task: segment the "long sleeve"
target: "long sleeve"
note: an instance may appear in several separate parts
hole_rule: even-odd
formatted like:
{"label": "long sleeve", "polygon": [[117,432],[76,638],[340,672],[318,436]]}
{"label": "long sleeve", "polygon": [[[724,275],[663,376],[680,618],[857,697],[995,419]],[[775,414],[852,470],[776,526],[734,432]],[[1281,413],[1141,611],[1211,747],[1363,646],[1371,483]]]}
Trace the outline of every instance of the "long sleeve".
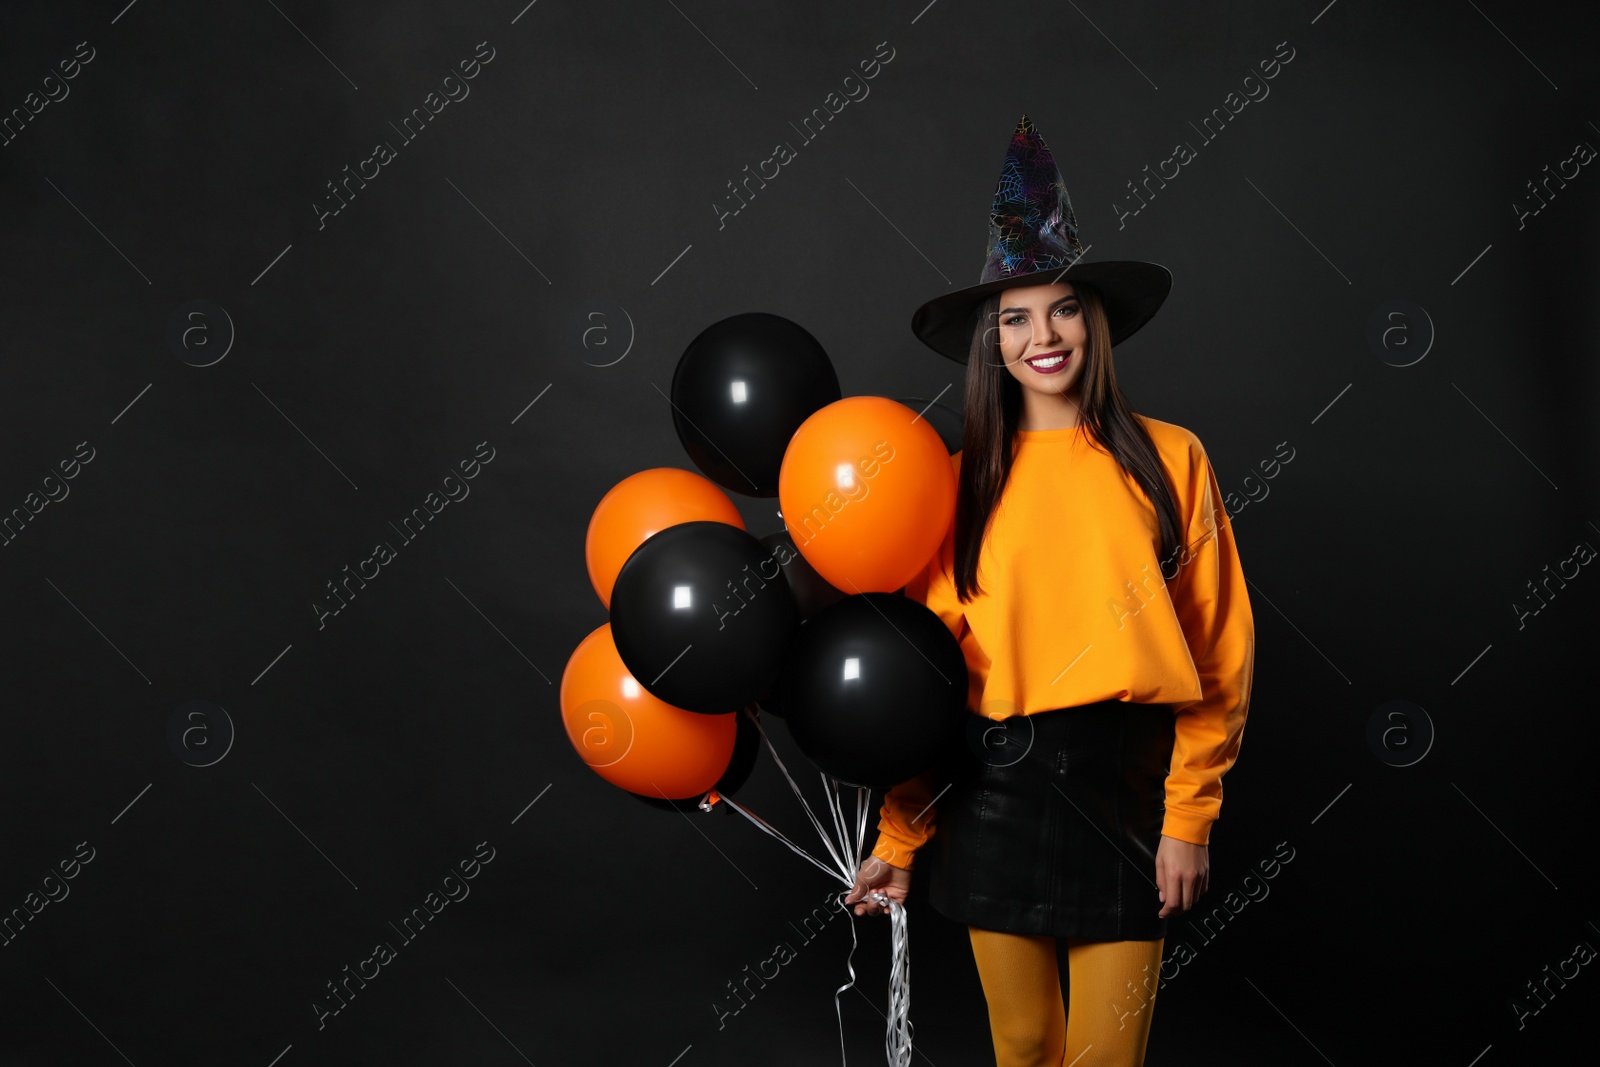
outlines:
{"label": "long sleeve", "polygon": [[936,824],[936,807],[932,804],[939,789],[939,768],[935,767],[896,785],[885,795],[878,824],[879,835],[871,854],[886,863],[909,870],[913,868],[915,853],[933,835]]}
{"label": "long sleeve", "polygon": [[1186,528],[1190,537],[1187,550],[1178,556],[1178,572],[1168,587],[1201,684],[1201,700],[1175,706],[1175,745],[1165,791],[1163,835],[1201,845],[1208,844],[1211,825],[1218,817],[1223,795],[1222,778],[1238,758],[1246,719],[1253,676],[1255,639],[1253,615],[1232,529],[1214,473],[1201,448],[1191,471],[1196,490]]}

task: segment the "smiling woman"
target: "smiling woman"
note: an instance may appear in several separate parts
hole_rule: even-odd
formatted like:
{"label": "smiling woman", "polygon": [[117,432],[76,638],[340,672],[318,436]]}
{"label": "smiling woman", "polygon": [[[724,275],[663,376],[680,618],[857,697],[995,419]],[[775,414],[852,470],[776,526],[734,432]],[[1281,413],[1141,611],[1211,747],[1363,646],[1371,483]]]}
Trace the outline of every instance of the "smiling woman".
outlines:
{"label": "smiling woman", "polygon": [[[1117,382],[1112,349],[1152,319],[1172,284],[1165,267],[1140,261],[1085,262],[1064,178],[1025,115],[1014,132],[991,209],[989,249],[979,284],[934,298],[916,312],[911,328],[930,348],[966,366],[963,448],[952,457],[959,485],[956,514],[937,553],[904,592],[940,617],[961,646],[969,674],[968,712],[1003,724],[969,723],[968,746],[955,745],[938,764],[890,789],[882,805],[878,840],[847,899],[861,913],[884,913],[874,891],[904,905],[915,855],[930,843],[928,902],[945,917],[967,926],[989,1013],[997,1067],[1077,1061],[1091,1047],[1099,1063],[1142,1064],[1155,994],[1126,1001],[1125,992],[1158,971],[1169,917],[1191,910],[1209,886],[1209,833],[1221,806],[1221,779],[1239,753],[1253,670],[1254,630],[1246,586],[1214,473],[1198,437],[1185,428],[1132,411]],[[1145,584],[1134,626],[1117,605],[1136,576]],[[1070,1008],[1060,981],[1058,952],[1068,956]],[[1160,560],[1180,554],[1182,563],[1164,584]],[[988,741],[997,732],[1022,742],[997,751]]]}

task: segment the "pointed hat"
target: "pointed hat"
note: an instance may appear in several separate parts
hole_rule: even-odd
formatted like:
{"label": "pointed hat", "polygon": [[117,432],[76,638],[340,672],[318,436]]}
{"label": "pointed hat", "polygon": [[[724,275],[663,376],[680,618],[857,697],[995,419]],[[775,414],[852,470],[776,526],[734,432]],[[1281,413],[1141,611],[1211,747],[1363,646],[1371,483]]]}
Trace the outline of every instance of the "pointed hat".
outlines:
{"label": "pointed hat", "polygon": [[1162,265],[1140,261],[1083,262],[1077,224],[1063,176],[1038,131],[1024,113],[1012,134],[991,209],[987,254],[979,284],[929,300],[913,315],[912,332],[940,354],[965,365],[968,360],[977,311],[986,297],[1012,287],[1080,281],[1093,285],[1101,294],[1110,326],[1113,346],[1125,340],[1152,318],[1171,289],[1171,273]]}

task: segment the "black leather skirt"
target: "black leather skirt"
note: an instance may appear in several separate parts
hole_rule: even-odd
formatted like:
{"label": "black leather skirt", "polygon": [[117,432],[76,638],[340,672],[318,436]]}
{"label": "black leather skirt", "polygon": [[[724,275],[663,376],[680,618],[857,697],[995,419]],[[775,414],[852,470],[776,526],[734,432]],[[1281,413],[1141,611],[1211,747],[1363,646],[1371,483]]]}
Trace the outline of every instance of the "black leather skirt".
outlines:
{"label": "black leather skirt", "polygon": [[951,747],[943,764],[949,787],[937,800],[935,832],[928,845],[928,897],[932,908],[953,921],[986,929],[1102,940],[1154,940],[1167,935],[1155,878],[1155,854],[1165,813],[1164,790],[1174,744],[1174,716],[1170,704],[1136,704],[1112,700],[995,721],[973,714],[966,737]]}

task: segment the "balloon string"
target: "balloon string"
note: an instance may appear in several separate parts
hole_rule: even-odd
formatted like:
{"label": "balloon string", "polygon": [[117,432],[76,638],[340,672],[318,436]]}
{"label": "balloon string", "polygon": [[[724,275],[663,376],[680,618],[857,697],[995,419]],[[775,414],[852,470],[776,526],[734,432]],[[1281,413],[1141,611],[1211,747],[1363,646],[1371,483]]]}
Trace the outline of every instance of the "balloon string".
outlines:
{"label": "balloon string", "polygon": [[858,837],[864,841],[871,812],[871,791],[863,787],[858,789],[858,827],[857,831]]}
{"label": "balloon string", "polygon": [[[856,810],[854,823],[855,827],[855,832],[849,839],[853,841],[861,840],[864,845],[865,828],[862,817],[862,787],[857,786],[856,790],[855,803]],[[862,857],[858,850],[853,857],[854,865],[858,871],[861,865]],[[845,821],[841,808],[841,822]]]}
{"label": "balloon string", "polygon": [[[806,814],[821,838],[835,862],[840,865],[841,869],[845,868],[844,859],[834,847],[833,840],[813,812],[803,793],[783,762],[758,716],[748,706],[745,711],[758,728],[775,763],[780,769]],[[758,701],[753,707],[760,709]],[[853,877],[854,871],[847,871]]]}
{"label": "balloon string", "polygon": [[853,887],[853,879],[843,878],[839,871],[829,867],[802,849],[769,823],[743,806],[726,794],[720,794],[721,800],[727,803],[758,828],[781,841],[793,851],[833,878],[840,878]]}
{"label": "balloon string", "polygon": [[[864,787],[857,786],[856,805],[857,809],[855,839],[863,847],[867,828],[868,808],[870,801],[870,790]],[[855,866],[858,871],[864,858],[859,847],[855,857]]]}
{"label": "balloon string", "polygon": [[[836,869],[831,869],[800,848],[774,827],[727,796],[722,797],[756,826],[784,843],[793,851],[853,889],[855,868],[849,867],[819,819],[815,815],[801,790],[788,771],[757,715],[747,707],[745,711],[760,730],[767,747],[815,829],[821,837],[836,865]],[[857,940],[853,911],[842,903],[849,890],[835,902],[849,919],[852,939],[852,947],[846,963],[851,980],[836,990],[834,997],[839,1028],[842,1062],[847,1066],[840,994],[855,985],[856,978],[852,962]],[[843,837],[842,817],[837,810],[837,781],[823,774],[825,795],[829,800],[829,808],[836,830]],[[853,850],[847,842],[841,842],[843,850],[853,855],[859,855],[859,842]]]}
{"label": "balloon string", "polygon": [[[794,794],[799,801],[806,815],[823,841],[834,861],[845,874],[846,883],[853,885],[855,869],[847,867],[843,856],[835,849],[833,841],[821,822],[814,813],[802,792],[779,755],[759,717],[749,706],[743,710],[752,720],[760,732],[770,754],[784,776]],[[758,701],[753,707],[759,709]]]}
{"label": "balloon string", "polygon": [[[836,865],[832,870],[764,820],[725,794],[718,795],[755,826],[777,839],[812,864],[853,889],[857,872],[861,866],[870,811],[870,789],[856,785],[856,813],[854,833],[848,833],[838,779],[821,773],[830,816],[838,837],[837,845],[814,812],[776,750],[758,715],[759,702],[743,709],[757,727],[769,751]],[[913,1028],[909,1019],[909,939],[908,918],[904,905],[880,893],[875,900],[888,909],[891,922],[891,963],[888,993],[888,1026],[884,1043],[889,1067],[909,1067],[913,1048]],[[841,1045],[841,1059],[847,1065],[840,994],[856,985],[853,957],[858,942],[852,909],[843,904],[845,893],[836,902],[849,920],[853,945],[846,961],[849,981],[837,989],[834,995]]]}
{"label": "balloon string", "polygon": [[887,1060],[890,1067],[909,1067],[913,1050],[912,1026],[909,1019],[910,990],[909,975],[909,934],[906,911],[901,904],[891,899],[889,907],[891,923],[891,967],[888,988],[889,1022],[885,1040]]}
{"label": "balloon string", "polygon": [[837,902],[849,918],[852,941],[851,951],[847,956],[846,965],[850,980],[835,991],[834,997],[841,1044],[841,1060],[847,1066],[848,1062],[845,1050],[842,1008],[839,999],[841,993],[855,985],[856,977],[853,967],[853,956],[857,946],[857,938],[853,910],[843,904],[842,895]]}
{"label": "balloon string", "polygon": [[[836,839],[846,845],[846,859],[855,859],[855,850],[849,846],[853,843],[847,831],[840,804],[839,782],[819,770],[824,790],[824,796],[828,803],[828,813],[832,821]],[[859,869],[859,864],[849,866],[852,871]]]}
{"label": "balloon string", "polygon": [[[909,1019],[909,932],[905,909],[898,901],[885,897],[891,923],[891,965],[888,992],[888,1025],[885,1041],[887,1060],[891,1067],[908,1067],[912,1053],[911,1025]],[[856,829],[853,837],[847,835],[838,781],[824,774],[824,781],[829,791],[830,811],[844,843],[852,847],[853,869],[859,869],[864,846],[870,790],[856,786]],[[838,995],[855,984],[855,974],[849,958],[846,965],[852,980],[835,992],[836,1012],[840,1020],[841,1050],[843,1056],[842,1010],[838,1002]],[[855,930],[852,916],[852,958],[855,948]]]}

